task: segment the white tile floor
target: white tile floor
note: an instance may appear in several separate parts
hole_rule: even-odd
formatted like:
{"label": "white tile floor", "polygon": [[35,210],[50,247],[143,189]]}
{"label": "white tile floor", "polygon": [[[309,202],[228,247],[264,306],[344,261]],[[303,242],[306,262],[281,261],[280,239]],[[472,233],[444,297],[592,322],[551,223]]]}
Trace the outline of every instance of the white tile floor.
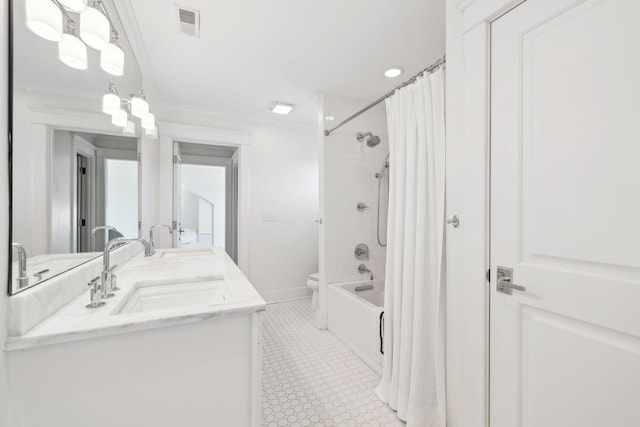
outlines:
{"label": "white tile floor", "polygon": [[314,315],[309,305],[309,299],[269,305],[263,317],[263,330],[262,424],[266,427],[282,426],[405,426],[391,408],[379,401],[373,390],[379,382],[379,377],[343,344],[329,332],[316,329],[313,323]]}

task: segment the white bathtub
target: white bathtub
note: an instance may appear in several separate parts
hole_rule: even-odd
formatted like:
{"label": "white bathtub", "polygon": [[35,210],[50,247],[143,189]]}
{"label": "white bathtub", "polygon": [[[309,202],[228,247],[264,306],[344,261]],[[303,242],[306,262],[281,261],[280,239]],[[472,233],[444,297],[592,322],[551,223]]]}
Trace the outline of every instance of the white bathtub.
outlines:
{"label": "white bathtub", "polygon": [[[342,341],[359,357],[379,375],[382,371],[382,362],[383,356],[381,352],[381,316],[383,312],[384,300],[384,280],[367,281],[363,281],[333,284],[329,285],[328,300],[328,330]],[[374,289],[368,290],[356,291],[355,288],[372,284]]]}

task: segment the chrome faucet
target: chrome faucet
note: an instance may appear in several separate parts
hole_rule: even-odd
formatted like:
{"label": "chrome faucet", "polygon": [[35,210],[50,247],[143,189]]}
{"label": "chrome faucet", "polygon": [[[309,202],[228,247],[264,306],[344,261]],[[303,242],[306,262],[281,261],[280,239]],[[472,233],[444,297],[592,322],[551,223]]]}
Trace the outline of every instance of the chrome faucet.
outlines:
{"label": "chrome faucet", "polygon": [[105,245],[109,240],[109,231],[112,231],[117,232],[117,231],[116,227],[108,225],[103,225],[105,226],[98,226],[94,227],[91,231],[94,241],[94,246],[95,244],[95,235],[96,231],[103,230],[105,230]]}
{"label": "chrome faucet", "polygon": [[364,273],[368,273],[371,281],[372,279],[373,281],[374,277],[372,271],[367,268],[366,265],[362,264],[361,263],[358,267],[358,272],[362,274]]}
{"label": "chrome faucet", "polygon": [[108,231],[110,230],[117,231],[116,227],[108,225],[103,225],[105,226],[97,226],[92,229],[91,233],[95,236],[95,232],[99,230],[104,230]]}
{"label": "chrome faucet", "polygon": [[114,267],[110,267],[110,251],[112,247],[121,243],[134,242],[138,242],[144,245],[145,249],[145,256],[151,256],[151,245],[144,238],[116,238],[106,243],[103,255],[103,270],[101,274],[101,286],[102,296],[107,298],[114,295],[109,291],[117,290],[114,281],[112,280]]}
{"label": "chrome faucet", "polygon": [[172,234],[172,229],[169,225],[163,224],[154,224],[150,229],[149,236],[151,247],[151,255],[155,254],[155,247],[154,230],[157,228],[166,228],[169,232],[169,234]]}
{"label": "chrome faucet", "polygon": [[25,250],[23,246],[19,243],[13,242],[12,247],[16,248],[18,255],[19,276],[16,280],[18,284],[18,289],[28,286],[29,279],[27,275],[27,255]]}

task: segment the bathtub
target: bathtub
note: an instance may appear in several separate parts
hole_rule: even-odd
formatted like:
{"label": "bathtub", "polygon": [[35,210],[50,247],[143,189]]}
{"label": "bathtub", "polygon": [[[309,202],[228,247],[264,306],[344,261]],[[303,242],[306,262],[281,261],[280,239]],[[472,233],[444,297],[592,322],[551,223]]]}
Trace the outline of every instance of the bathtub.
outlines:
{"label": "bathtub", "polygon": [[[381,325],[384,302],[384,280],[367,281],[330,284],[328,292],[328,330],[342,341],[360,358],[377,373],[381,375],[383,355],[381,351],[382,343]],[[373,289],[356,291],[356,288],[373,284]]]}

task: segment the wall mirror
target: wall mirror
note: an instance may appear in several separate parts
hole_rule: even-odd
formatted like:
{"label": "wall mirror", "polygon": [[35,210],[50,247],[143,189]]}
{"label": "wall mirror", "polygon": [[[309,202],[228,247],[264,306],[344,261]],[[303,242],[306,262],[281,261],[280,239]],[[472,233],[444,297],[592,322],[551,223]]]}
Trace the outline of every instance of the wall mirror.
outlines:
{"label": "wall mirror", "polygon": [[[106,72],[101,60],[101,52],[76,39],[86,50],[86,69],[76,69],[62,61],[63,48],[60,42],[47,40],[33,32],[27,25],[27,1],[13,0],[11,4],[11,110],[10,114],[11,156],[11,264],[8,290],[11,295],[38,284],[100,256],[106,241],[118,236],[134,237],[139,235],[140,198],[139,129],[124,137],[122,128],[113,124],[111,116],[103,113],[102,98],[112,83],[123,98],[142,89],[142,75],[122,26],[117,10],[111,0],[103,0],[99,2],[110,22],[112,43],[117,43],[124,53],[124,72],[120,77]],[[39,11],[60,12],[64,34],[79,34],[80,27],[79,14],[65,8],[55,0],[37,0]]]}

